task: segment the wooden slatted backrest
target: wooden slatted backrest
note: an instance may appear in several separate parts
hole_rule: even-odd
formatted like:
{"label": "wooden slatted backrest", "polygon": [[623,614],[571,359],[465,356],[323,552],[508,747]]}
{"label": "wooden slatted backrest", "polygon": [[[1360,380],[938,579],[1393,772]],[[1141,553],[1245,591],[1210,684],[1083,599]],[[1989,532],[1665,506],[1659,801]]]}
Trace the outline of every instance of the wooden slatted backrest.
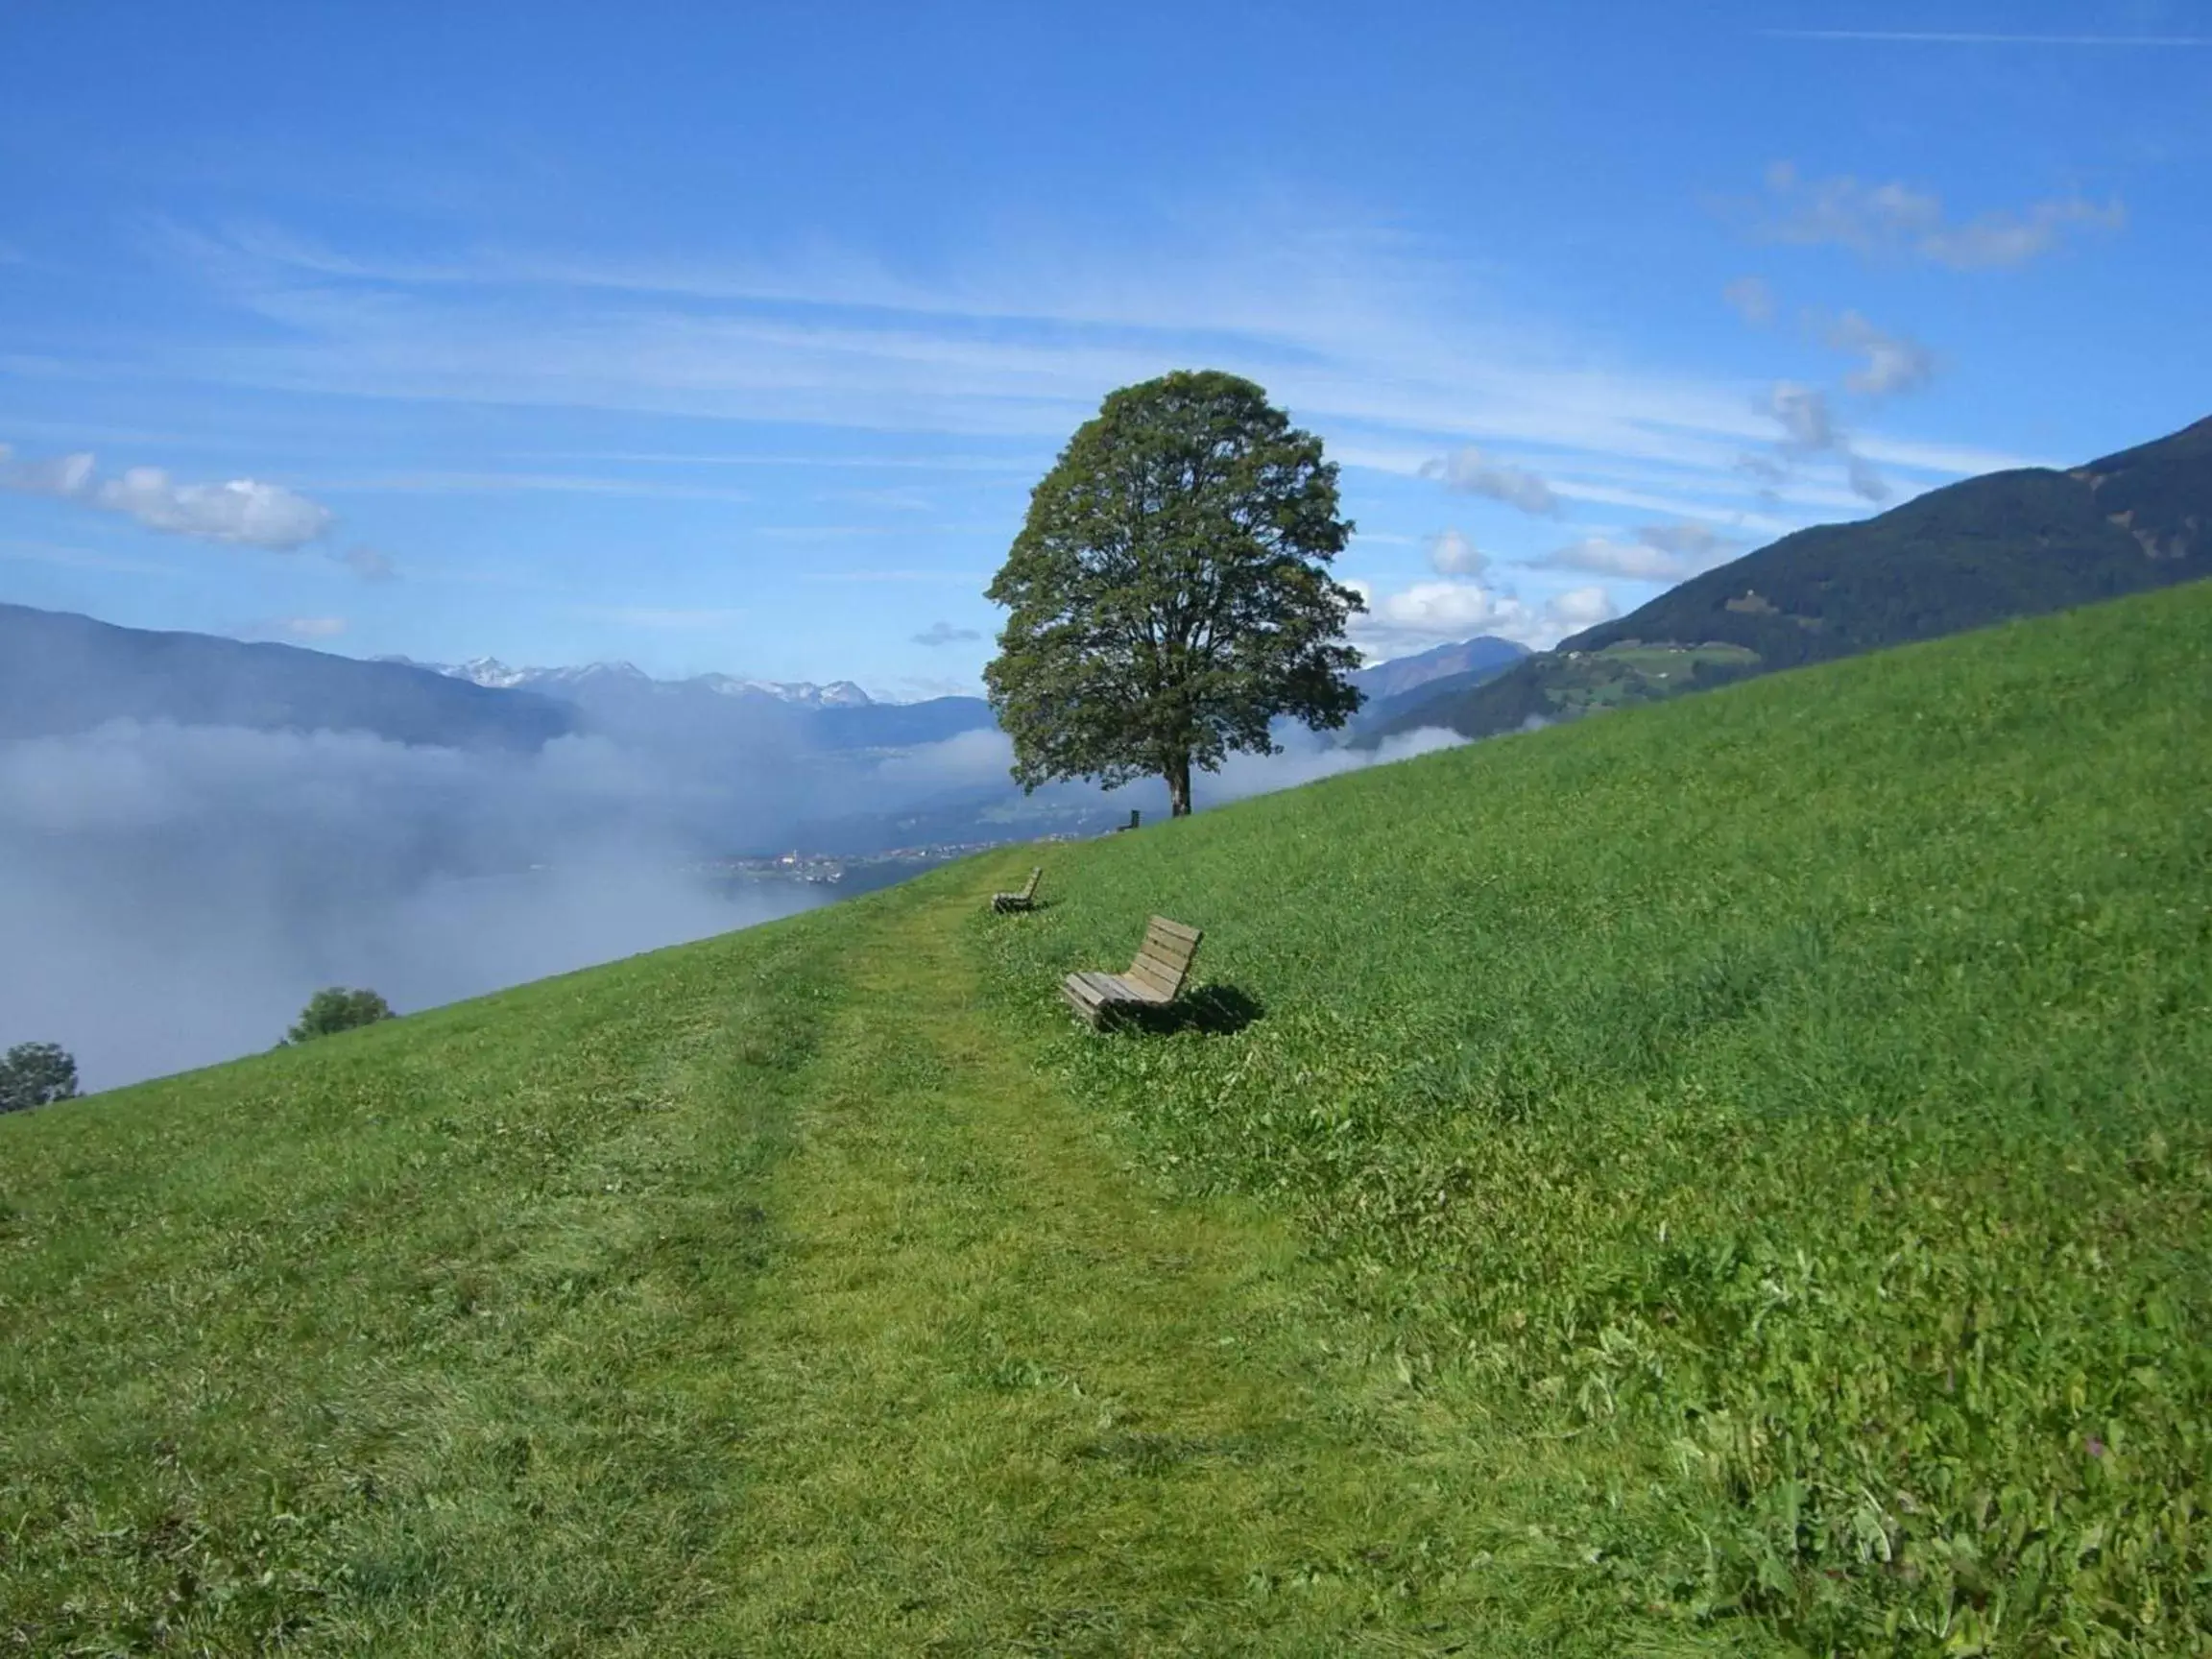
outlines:
{"label": "wooden slatted backrest", "polygon": [[1025,883],[1018,895],[1024,900],[1033,899],[1041,878],[1042,871],[1041,867],[1035,867],[1031,871]]}
{"label": "wooden slatted backrest", "polygon": [[1150,918],[1142,944],[1126,977],[1167,1000],[1178,995],[1192,964],[1202,934],[1201,930],[1157,916]]}

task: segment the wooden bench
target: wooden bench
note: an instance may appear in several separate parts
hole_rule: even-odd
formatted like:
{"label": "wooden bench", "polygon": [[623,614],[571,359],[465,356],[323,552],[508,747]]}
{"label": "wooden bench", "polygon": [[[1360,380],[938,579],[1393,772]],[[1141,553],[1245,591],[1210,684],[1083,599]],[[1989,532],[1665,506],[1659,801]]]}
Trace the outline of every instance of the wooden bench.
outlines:
{"label": "wooden bench", "polygon": [[1112,1015],[1164,1007],[1175,999],[1187,979],[1202,934],[1201,930],[1157,916],[1150,918],[1142,945],[1129,970],[1121,975],[1085,970],[1069,974],[1062,990],[1077,1016],[1095,1027]]}
{"label": "wooden bench", "polygon": [[992,895],[991,907],[994,912],[1024,911],[1033,908],[1036,893],[1042,874],[1041,866],[1032,869],[1024,885],[1017,892],[1001,892]]}
{"label": "wooden bench", "polygon": [[1141,820],[1141,809],[1131,809],[1129,824],[1122,826],[1116,826],[1108,832],[1113,833],[1119,833],[1134,830],[1140,828]]}

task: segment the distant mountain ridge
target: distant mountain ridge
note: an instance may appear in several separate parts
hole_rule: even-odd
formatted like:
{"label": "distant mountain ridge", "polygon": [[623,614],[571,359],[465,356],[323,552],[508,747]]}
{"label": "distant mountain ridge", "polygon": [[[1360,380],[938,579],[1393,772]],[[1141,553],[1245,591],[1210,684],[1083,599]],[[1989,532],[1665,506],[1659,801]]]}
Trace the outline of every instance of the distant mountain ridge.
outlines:
{"label": "distant mountain ridge", "polygon": [[1354,671],[1347,678],[1374,703],[1394,699],[1433,682],[1507,667],[1531,654],[1528,646],[1494,636],[1482,636],[1388,661]]}
{"label": "distant mountain ridge", "polygon": [[1962,480],[1862,521],[1810,528],[1691,579],[1617,620],[1594,627],[1473,688],[1441,690],[1368,729],[1363,741],[1427,725],[1443,725],[1475,737],[1719,685],[1738,679],[2039,614],[2212,574],[2212,418],[2072,469],[2020,469]]}
{"label": "distant mountain ridge", "polygon": [[671,681],[657,680],[627,661],[604,661],[571,667],[513,667],[487,656],[456,664],[414,663],[485,687],[536,689],[553,695],[572,695],[593,686],[617,683],[637,687],[696,688],[721,696],[762,696],[802,709],[870,707],[875,701],[854,682],[841,680],[827,684],[773,682],[711,673]]}
{"label": "distant mountain ridge", "polygon": [[354,731],[411,745],[533,750],[583,724],[573,705],[527,690],[489,688],[404,663],[364,661],[276,643],[251,643],[202,634],[131,629],[77,614],[0,603],[0,737],[65,736],[119,719],[285,731]]}
{"label": "distant mountain ridge", "polygon": [[581,711],[586,729],[652,747],[697,744],[704,754],[736,755],[777,744],[845,753],[907,747],[935,742],[996,725],[986,701],[975,697],[942,697],[910,704],[878,702],[852,681],[783,683],[711,673],[676,680],[658,680],[629,662],[600,662],[569,667],[512,667],[493,658],[483,658],[457,664],[414,664],[465,683],[527,691],[568,704]]}

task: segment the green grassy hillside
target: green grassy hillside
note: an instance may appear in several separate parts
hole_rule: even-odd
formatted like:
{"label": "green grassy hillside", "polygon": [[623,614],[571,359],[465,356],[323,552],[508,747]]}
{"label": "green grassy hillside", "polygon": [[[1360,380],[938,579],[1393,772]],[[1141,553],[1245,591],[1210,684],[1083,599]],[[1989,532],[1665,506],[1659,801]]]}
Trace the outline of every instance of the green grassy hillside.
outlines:
{"label": "green grassy hillside", "polygon": [[[2200,1653],[2212,1622],[2212,585],[2201,584],[1448,753],[1046,855],[1045,910],[991,918],[979,901],[1032,860],[1019,850],[805,917],[185,1077],[0,1121],[0,1642],[67,1651],[1315,1653]],[[1078,1033],[1053,993],[1068,968],[1121,964],[1152,910],[1205,926],[1192,1020],[1176,1031]]]}

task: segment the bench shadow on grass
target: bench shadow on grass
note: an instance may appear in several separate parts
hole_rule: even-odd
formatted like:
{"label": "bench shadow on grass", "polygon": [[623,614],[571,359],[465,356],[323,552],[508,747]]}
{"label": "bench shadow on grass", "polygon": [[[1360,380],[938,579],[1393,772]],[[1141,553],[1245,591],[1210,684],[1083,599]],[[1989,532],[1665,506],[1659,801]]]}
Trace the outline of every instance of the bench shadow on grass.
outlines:
{"label": "bench shadow on grass", "polygon": [[1132,1007],[1119,1012],[1115,1022],[1119,1028],[1163,1035],[1190,1029],[1209,1035],[1233,1035],[1265,1015],[1264,1005],[1233,985],[1211,984],[1190,992],[1167,1006],[1155,1008]]}

